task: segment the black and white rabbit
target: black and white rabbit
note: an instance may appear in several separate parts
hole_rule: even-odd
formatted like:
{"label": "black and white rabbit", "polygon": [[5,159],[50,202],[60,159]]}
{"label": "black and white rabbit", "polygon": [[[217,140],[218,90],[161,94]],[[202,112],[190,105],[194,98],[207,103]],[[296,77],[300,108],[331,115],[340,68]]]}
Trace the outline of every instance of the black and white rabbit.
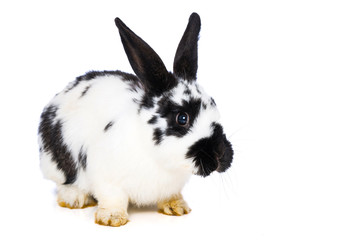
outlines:
{"label": "black and white rabbit", "polygon": [[196,82],[197,64],[197,42],[201,24],[199,14],[193,13],[190,17],[187,27],[176,51],[173,73],[167,71],[161,59],[149,45],[131,31],[119,18],[115,19],[125,51],[136,76],[119,71],[90,72],[77,78],[53,98],[43,111],[39,128],[40,164],[44,176],[57,184],[57,201],[60,206],[72,208],[81,208],[98,204],[95,219],[96,223],[104,225],[117,226],[126,224],[128,220],[127,207],[130,202],[139,206],[157,204],[160,212],[170,215],[183,215],[191,211],[181,195],[181,190],[192,174],[207,176],[214,171],[223,172],[230,167],[233,156],[232,146],[227,139],[219,122],[219,115],[215,102]]}

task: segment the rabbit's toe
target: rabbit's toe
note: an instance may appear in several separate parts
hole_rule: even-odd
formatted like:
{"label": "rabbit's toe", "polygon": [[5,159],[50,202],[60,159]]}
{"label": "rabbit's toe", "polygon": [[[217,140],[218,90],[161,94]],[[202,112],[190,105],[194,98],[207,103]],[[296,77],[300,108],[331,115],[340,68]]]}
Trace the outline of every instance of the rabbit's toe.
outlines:
{"label": "rabbit's toe", "polygon": [[104,208],[98,208],[95,214],[95,222],[100,225],[110,226],[114,227],[118,227],[122,225],[125,225],[128,221],[128,215],[126,212],[126,211],[117,210],[113,210]]}
{"label": "rabbit's toe", "polygon": [[159,212],[168,215],[174,215],[179,216],[190,213],[192,211],[191,210],[185,201],[182,197],[180,193],[179,195],[175,195],[175,196],[166,201],[164,201],[158,204]]}
{"label": "rabbit's toe", "polygon": [[74,186],[65,186],[61,185],[63,186],[58,186],[58,194],[57,199],[58,205],[62,207],[66,207],[72,209],[83,208],[87,207],[96,206],[97,204],[96,200],[90,195],[86,193],[85,193],[76,187]]}

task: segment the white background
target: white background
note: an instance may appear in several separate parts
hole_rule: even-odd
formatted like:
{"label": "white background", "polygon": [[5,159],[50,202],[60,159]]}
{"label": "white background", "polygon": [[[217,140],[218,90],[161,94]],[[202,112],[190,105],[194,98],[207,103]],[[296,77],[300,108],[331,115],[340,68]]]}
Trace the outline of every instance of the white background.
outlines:
{"label": "white background", "polygon": [[[0,171],[0,239],[34,238],[39,239],[71,239],[92,237],[102,239],[142,239],[151,237],[164,239],[360,239],[360,8],[356,1],[306,1],[268,1],[264,0],[240,1],[121,1],[1,1],[0,6],[0,113],[1,166]],[[132,72],[113,21],[118,16],[155,49],[169,69],[178,43],[186,26],[189,15],[194,11],[198,12],[203,20],[199,45],[199,64],[198,81],[215,99],[222,115],[222,121],[235,150],[234,166],[225,174],[214,174],[207,178],[193,177],[184,189],[184,196],[193,210],[188,216],[172,217],[158,214],[154,208],[130,209],[130,222],[119,229],[94,225],[94,207],[79,211],[57,207],[54,184],[42,178],[38,165],[37,127],[43,106],[70,81],[90,70],[120,70]]]}

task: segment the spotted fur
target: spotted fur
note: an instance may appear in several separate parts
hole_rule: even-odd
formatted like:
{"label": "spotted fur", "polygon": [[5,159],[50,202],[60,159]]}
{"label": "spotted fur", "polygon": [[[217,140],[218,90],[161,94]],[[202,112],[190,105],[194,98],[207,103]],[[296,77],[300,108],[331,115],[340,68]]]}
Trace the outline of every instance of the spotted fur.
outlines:
{"label": "spotted fur", "polygon": [[[214,101],[196,82],[197,62],[197,45],[200,28],[200,17],[193,13],[176,52],[173,73],[167,71],[161,59],[150,46],[129,29],[119,18],[115,19],[126,54],[136,75],[126,73],[119,71],[92,71],[77,78],[51,100],[42,113],[39,128],[40,164],[45,177],[56,182],[58,189],[58,201],[60,206],[79,208],[93,205],[95,198],[99,205],[95,217],[97,223],[114,226],[124,225],[127,221],[127,207],[129,202],[139,205],[158,204],[165,214],[183,214],[191,212],[181,195],[182,188],[192,174],[206,176],[215,171],[222,172],[230,167],[233,156],[233,150],[219,122],[219,114]],[[172,211],[166,207],[174,203],[181,203],[178,210]],[[177,118],[181,112],[181,121]]]}

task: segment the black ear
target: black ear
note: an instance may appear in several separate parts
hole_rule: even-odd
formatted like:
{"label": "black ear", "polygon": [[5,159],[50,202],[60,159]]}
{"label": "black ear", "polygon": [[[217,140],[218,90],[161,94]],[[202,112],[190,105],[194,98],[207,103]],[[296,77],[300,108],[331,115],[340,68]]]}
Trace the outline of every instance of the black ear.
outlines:
{"label": "black ear", "polygon": [[133,32],[118,18],[116,18],[115,23],[119,31],[122,42],[126,53],[130,63],[135,73],[139,78],[143,84],[146,90],[152,94],[159,95],[175,86],[176,85],[176,81],[173,75],[168,72],[164,64],[160,58],[154,50],[144,41]]}
{"label": "black ear", "polygon": [[188,25],[178,46],[175,56],[173,70],[175,75],[184,79],[191,81],[196,80],[196,76],[198,65],[198,51],[197,46],[201,24],[200,16],[196,13],[192,13],[189,19]]}

